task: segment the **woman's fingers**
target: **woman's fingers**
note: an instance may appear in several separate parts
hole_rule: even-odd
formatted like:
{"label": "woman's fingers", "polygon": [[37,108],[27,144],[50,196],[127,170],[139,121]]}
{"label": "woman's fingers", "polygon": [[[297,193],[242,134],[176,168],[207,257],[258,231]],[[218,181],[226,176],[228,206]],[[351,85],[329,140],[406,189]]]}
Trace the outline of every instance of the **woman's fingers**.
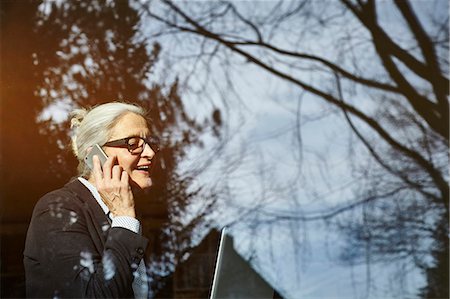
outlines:
{"label": "woman's fingers", "polygon": [[112,169],[112,175],[111,179],[113,180],[117,180],[120,181],[121,179],[122,167],[118,165],[114,165]]}
{"label": "woman's fingers", "polygon": [[94,157],[94,174],[97,188],[101,196],[113,215],[123,215],[135,217],[134,204],[134,198],[129,181],[129,174],[119,165],[114,165],[117,160],[117,156],[110,156],[104,164],[102,168],[98,157]]}
{"label": "woman's fingers", "polygon": [[[129,179],[128,174],[125,170],[121,171],[121,175],[120,179],[121,179],[122,186],[129,188],[130,187],[129,184]],[[128,191],[127,189],[126,191]]]}
{"label": "woman's fingers", "polygon": [[115,166],[114,164],[116,160],[116,156],[114,155],[115,156],[110,156],[106,161],[103,166],[103,177],[107,180],[111,179],[113,175],[112,172],[113,167]]}

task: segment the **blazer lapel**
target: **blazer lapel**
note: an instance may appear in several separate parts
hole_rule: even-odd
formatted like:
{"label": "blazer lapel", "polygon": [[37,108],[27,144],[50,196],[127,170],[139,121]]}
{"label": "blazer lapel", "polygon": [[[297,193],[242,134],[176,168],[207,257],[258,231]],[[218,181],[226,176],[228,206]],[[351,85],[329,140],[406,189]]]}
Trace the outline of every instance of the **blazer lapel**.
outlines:
{"label": "blazer lapel", "polygon": [[87,227],[92,235],[94,232],[91,230],[95,230],[95,235],[98,235],[98,240],[102,243],[97,245],[97,247],[101,246],[102,247],[97,249],[102,252],[105,244],[108,232],[111,226],[111,222],[108,216],[104,212],[90,191],[78,179],[74,179],[66,184],[64,188],[68,188],[71,192],[75,194],[79,200],[83,203],[86,208],[87,214],[91,217],[93,228]]}

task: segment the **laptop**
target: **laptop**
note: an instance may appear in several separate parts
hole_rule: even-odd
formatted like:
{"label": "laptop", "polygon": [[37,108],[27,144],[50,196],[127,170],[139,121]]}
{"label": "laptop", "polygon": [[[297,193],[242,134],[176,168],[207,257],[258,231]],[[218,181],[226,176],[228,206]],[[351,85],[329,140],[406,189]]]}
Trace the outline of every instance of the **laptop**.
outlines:
{"label": "laptop", "polygon": [[272,299],[274,295],[274,288],[268,283],[235,251],[232,237],[227,234],[228,227],[223,227],[221,234],[211,290],[210,299],[247,298],[263,298]]}

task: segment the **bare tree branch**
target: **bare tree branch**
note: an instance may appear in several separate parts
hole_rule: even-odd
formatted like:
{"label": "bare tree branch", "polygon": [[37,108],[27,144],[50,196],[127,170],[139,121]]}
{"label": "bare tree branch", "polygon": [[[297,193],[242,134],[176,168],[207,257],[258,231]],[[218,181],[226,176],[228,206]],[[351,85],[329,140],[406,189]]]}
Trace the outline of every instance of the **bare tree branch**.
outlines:
{"label": "bare tree branch", "polygon": [[[344,115],[347,122],[352,130],[358,138],[365,146],[374,159],[385,169],[390,173],[398,177],[409,186],[421,193],[426,197],[432,198],[435,201],[439,203],[441,199],[441,197],[429,192],[426,192],[422,185],[409,179],[408,174],[401,171],[395,169],[386,162],[377,152],[371,144],[356,127],[345,109],[341,109]],[[337,88],[340,99],[344,102],[340,80],[336,73],[336,78]]]}
{"label": "bare tree branch", "polygon": [[442,73],[436,55],[432,42],[411,7],[408,1],[403,1],[395,0],[395,3],[406,20],[415,36],[422,51],[423,56],[427,63],[428,69],[428,80],[432,85],[438,104],[440,112],[443,114],[442,119],[444,120],[449,118],[449,104],[447,98],[449,92],[448,88],[449,82],[445,82],[444,80],[434,80],[434,78],[440,78]]}
{"label": "bare tree branch", "polygon": [[[222,44],[234,52],[244,57],[248,60],[273,74],[278,77],[286,80],[323,99],[333,105],[342,109],[355,116],[371,127],[385,141],[393,148],[409,157],[426,170],[430,175],[440,189],[442,200],[448,214],[448,203],[449,187],[439,170],[420,154],[416,151],[403,145],[397,141],[382,127],[378,121],[370,117],[356,107],[341,101],[330,94],[320,90],[281,71],[269,65],[247,52],[239,48],[231,42],[223,38],[219,35],[208,30],[190,17],[176,5],[170,1],[164,1],[164,3],[179,15],[189,24],[193,26],[193,28],[182,26],[171,22],[170,25],[182,30],[203,36]],[[426,103],[427,106],[432,104],[417,94],[413,88],[400,73],[395,65],[390,58],[386,54],[382,56],[386,66],[393,74],[410,92],[413,96],[418,96],[422,99],[418,103]],[[367,9],[363,13],[366,15],[374,14],[374,4],[370,1],[363,6]],[[376,46],[381,55],[384,53],[383,46],[377,42]],[[367,25],[372,26],[375,31],[379,30],[378,25],[373,21]],[[440,122],[436,131],[442,133],[442,125]],[[369,4],[372,4],[372,10],[368,10]],[[430,111],[427,117],[433,116]],[[438,121],[431,121],[434,124]],[[431,127],[435,129],[436,125]],[[163,18],[159,17],[166,23]],[[357,10],[352,6],[353,10]],[[423,115],[423,111],[419,114]]]}
{"label": "bare tree branch", "polygon": [[442,74],[436,77],[430,78],[430,73],[428,67],[393,42],[377,23],[376,8],[375,2],[371,0],[362,5],[359,9],[347,0],[341,0],[366,27],[372,34],[374,45],[386,69],[391,77],[402,91],[415,111],[423,117],[426,122],[448,142],[449,135],[448,114],[448,100],[447,103],[447,120],[443,114],[444,112],[439,109],[442,104],[438,105],[418,93],[416,89],[411,85],[399,69],[393,60],[392,56],[398,58],[407,66],[418,75],[430,82],[437,81],[439,85],[443,85],[448,86],[449,82]]}

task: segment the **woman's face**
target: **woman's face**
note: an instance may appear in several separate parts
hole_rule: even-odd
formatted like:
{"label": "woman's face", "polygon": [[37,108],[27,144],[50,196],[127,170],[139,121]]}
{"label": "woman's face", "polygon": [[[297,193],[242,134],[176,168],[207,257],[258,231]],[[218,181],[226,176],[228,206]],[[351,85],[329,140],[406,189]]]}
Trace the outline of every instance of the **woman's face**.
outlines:
{"label": "woman's face", "polygon": [[[155,154],[155,153],[147,143],[144,146],[143,152],[139,154],[131,154],[126,147],[116,147],[104,146],[103,149],[108,156],[116,155],[118,164],[128,173],[130,180],[142,189],[148,188],[153,184],[150,175],[151,165],[151,161]],[[133,136],[143,137],[144,138],[150,136],[150,131],[145,120],[142,116],[130,112],[121,117],[121,118],[112,129],[112,135],[108,141],[116,140]]]}

